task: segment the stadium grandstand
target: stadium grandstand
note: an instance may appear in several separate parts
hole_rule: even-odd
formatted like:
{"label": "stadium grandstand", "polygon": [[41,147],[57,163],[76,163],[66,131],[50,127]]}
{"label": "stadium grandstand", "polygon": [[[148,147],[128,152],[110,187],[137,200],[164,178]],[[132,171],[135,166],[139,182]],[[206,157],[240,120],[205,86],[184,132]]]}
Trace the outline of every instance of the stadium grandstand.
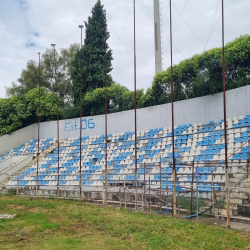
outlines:
{"label": "stadium grandstand", "polygon": [[[134,108],[127,111],[108,113],[107,80],[107,47],[105,42],[105,83],[105,104],[105,114],[86,117],[82,117],[82,94],[83,90],[82,53],[78,55],[81,62],[81,79],[77,77],[76,81],[81,83],[75,88],[80,90],[79,101],[79,117],[74,119],[59,120],[58,93],[55,51],[55,44],[51,44],[54,52],[54,73],[57,99],[57,121],[40,122],[41,109],[40,104],[40,52],[39,56],[39,95],[38,124],[34,124],[0,137],[0,186],[1,192],[15,191],[17,195],[40,197],[72,198],[107,205],[111,205],[145,211],[171,214],[176,217],[181,215],[186,218],[198,217],[203,214],[227,219],[227,226],[230,227],[230,220],[249,221],[250,213],[250,171],[249,167],[250,115],[250,86],[239,87],[226,91],[224,44],[224,22],[223,26],[222,73],[223,92],[214,94],[195,98],[185,95],[181,101],[174,101],[174,85],[173,72],[171,4],[170,0],[170,30],[171,66],[169,70],[169,94],[164,104],[137,109],[135,16],[135,0],[134,2]],[[160,47],[160,27],[159,1],[153,1],[158,13],[155,20],[155,35]],[[157,74],[162,71],[161,51],[156,51],[155,70]],[[81,40],[83,25],[78,25],[81,30]],[[106,11],[104,24],[106,28]],[[107,33],[105,28],[105,41]]]}
{"label": "stadium grandstand", "polygon": [[[198,193],[198,197],[208,204],[207,208],[215,202],[218,206],[218,199],[224,199],[225,189],[225,153],[224,120],[220,119],[201,122],[196,110],[186,120],[193,120],[197,119],[197,123],[177,124],[174,128],[174,136],[177,182],[174,186],[173,178],[172,128],[168,126],[160,126],[169,124],[168,118],[162,123],[154,116],[159,110],[166,109],[169,104],[138,110],[138,128],[144,128],[137,131],[137,175],[138,185],[135,187],[135,131],[125,131],[129,111],[112,114],[109,123],[117,125],[110,127],[107,142],[107,160],[108,170],[107,174],[108,202],[114,200],[113,194],[121,193],[121,187],[133,196],[132,201],[136,202],[133,193],[136,187],[138,190],[139,200],[138,204],[145,208],[148,202],[150,189],[155,199],[155,205],[165,205],[171,208],[171,200],[166,200],[172,196],[174,187],[180,195],[189,202],[194,193]],[[13,157],[17,160],[5,169],[1,168],[2,185],[3,189],[17,189],[25,194],[34,194],[38,184],[38,192],[52,191],[46,194],[56,193],[57,187],[62,191],[66,190],[73,195],[79,196],[80,174],[80,137],[76,136],[79,132],[74,124],[76,119],[60,121],[62,137],[59,142],[59,152],[57,138],[48,137],[44,135],[56,135],[55,126],[56,122],[41,123],[41,133],[43,137],[39,143],[40,156],[37,170],[38,139],[35,138],[2,154],[0,166]],[[249,201],[249,191],[246,187],[250,184],[248,176],[249,162],[250,116],[247,104],[241,111],[247,113],[243,115],[228,117],[226,121],[228,137],[229,178],[230,194],[231,215],[242,215],[249,216],[248,211],[242,211],[242,206]],[[104,116],[95,116],[82,119],[89,122],[92,129],[84,128],[81,148],[82,152],[81,169],[81,183],[83,192],[82,197],[86,196],[86,192],[93,198],[98,192],[99,200],[104,199],[105,181],[105,134],[99,135],[94,133],[103,131],[104,125]],[[234,103],[238,108],[243,99],[247,102],[247,94],[250,90],[248,86],[226,92],[232,98],[227,101]],[[206,102],[206,97],[201,97],[175,103],[177,107],[182,105],[190,107],[195,105],[202,113],[199,103]],[[37,130],[37,124],[16,132],[23,136],[22,140],[26,140],[25,133],[31,134]],[[203,112],[207,114],[205,118],[220,116],[217,110],[204,111],[210,109],[206,107]],[[8,139],[20,143],[20,138],[12,138],[16,134],[0,137],[1,144]],[[221,205],[217,212],[222,216],[226,214],[225,206]],[[23,160],[32,155],[27,165],[19,167]],[[215,103],[221,99],[221,93],[212,97]],[[152,120],[159,126],[147,127]],[[103,126],[95,124],[96,121],[102,122]],[[184,115],[185,110],[180,112],[180,116]],[[234,114],[236,112],[233,108],[230,113]],[[112,129],[120,132],[112,133]],[[68,127],[72,128],[66,133]]]}

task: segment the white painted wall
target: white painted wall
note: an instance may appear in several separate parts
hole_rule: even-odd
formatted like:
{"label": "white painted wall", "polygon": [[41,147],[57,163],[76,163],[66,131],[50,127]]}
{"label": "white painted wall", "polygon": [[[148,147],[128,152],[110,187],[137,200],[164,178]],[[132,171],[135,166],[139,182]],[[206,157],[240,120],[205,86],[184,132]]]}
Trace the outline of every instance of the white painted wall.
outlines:
{"label": "white painted wall", "polygon": [[[175,125],[182,125],[191,123],[197,123],[201,122],[205,124],[212,120],[217,122],[223,119],[223,94],[221,93],[212,96],[208,96],[181,101],[174,103]],[[154,128],[167,127],[171,127],[171,104],[164,104],[141,109],[137,110],[137,128],[139,131]],[[232,90],[226,92],[227,100],[227,117],[231,117],[250,114],[250,86],[243,87]],[[133,110],[110,114],[108,116],[108,133],[112,134],[131,131],[134,131],[134,110]],[[105,125],[105,116],[102,115],[83,118],[83,127],[82,134],[83,136],[96,135],[101,135],[105,133],[104,127]],[[77,119],[65,120],[61,120],[59,124],[60,130],[60,138],[79,137],[79,128],[80,121],[78,117]],[[41,125],[41,138],[57,137],[56,130],[57,132],[56,121],[43,123]],[[94,122],[94,128],[92,128],[93,124]]]}
{"label": "white painted wall", "polygon": [[0,163],[0,182],[4,181],[7,177],[13,174],[17,171],[21,169],[31,162],[33,158],[32,156],[14,156]]}
{"label": "white painted wall", "polygon": [[14,148],[18,148],[17,147],[26,143],[35,138],[36,138],[37,135],[35,135],[37,132],[37,126],[38,125],[34,124],[27,127],[21,129],[14,132],[9,135],[5,135],[0,137],[0,155],[2,155]]}
{"label": "white painted wall", "polygon": [[[191,123],[197,123],[201,122],[205,124],[212,120],[216,122],[220,121],[223,117],[223,93],[218,94],[176,102],[174,103],[175,125],[182,125]],[[171,127],[171,104],[164,104],[137,110],[137,128],[139,131],[154,128],[167,127]],[[246,86],[232,90],[226,91],[227,105],[227,117],[241,116],[242,115],[250,114],[250,86]],[[37,137],[37,124],[35,124],[17,131],[11,134],[0,137],[0,154],[10,151],[10,149],[17,147]],[[108,133],[112,134],[125,132],[134,131],[134,110],[133,110],[110,114],[108,116]],[[83,118],[82,136],[101,135],[105,133],[104,129],[105,125],[105,116],[102,115]],[[77,119],[63,120],[59,121],[60,134],[60,138],[65,139],[72,137],[79,137],[79,127],[80,121],[78,117]],[[55,121],[49,122],[41,123],[40,130],[40,138],[57,138],[57,122]]]}

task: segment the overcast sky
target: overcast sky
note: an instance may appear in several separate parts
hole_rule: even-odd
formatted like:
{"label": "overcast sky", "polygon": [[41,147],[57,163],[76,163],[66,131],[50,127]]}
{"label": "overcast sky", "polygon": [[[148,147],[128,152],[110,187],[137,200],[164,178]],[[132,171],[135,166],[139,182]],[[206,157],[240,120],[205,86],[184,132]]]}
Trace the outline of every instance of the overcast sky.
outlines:
{"label": "overcast sky", "polygon": [[[69,45],[80,41],[80,30],[77,26],[85,22],[97,0],[0,0],[0,98],[6,97],[5,86],[10,86],[11,82],[17,80],[29,60],[38,61],[37,51],[43,53],[53,43],[57,44],[56,49],[69,47]],[[221,47],[221,0],[172,0],[173,6],[172,14],[173,18],[173,61],[175,65],[183,60],[208,49],[215,47]],[[113,51],[113,67],[112,76],[114,80],[132,90],[133,84],[133,0],[102,0],[107,13],[108,28],[110,32],[109,46]],[[137,87],[146,89],[151,86],[154,75],[154,45],[153,16],[153,0],[136,0],[136,33],[137,55]],[[225,0],[225,43],[229,42],[241,35],[249,34],[249,22],[250,0]],[[169,31],[169,0],[164,0],[162,4],[163,34],[163,70],[170,66]]]}

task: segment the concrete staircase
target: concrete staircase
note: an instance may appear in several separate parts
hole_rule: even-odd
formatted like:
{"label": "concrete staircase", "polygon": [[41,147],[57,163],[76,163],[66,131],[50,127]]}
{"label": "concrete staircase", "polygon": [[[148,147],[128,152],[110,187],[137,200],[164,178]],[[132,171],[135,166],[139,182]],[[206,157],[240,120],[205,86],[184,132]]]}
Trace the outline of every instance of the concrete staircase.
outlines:
{"label": "concrete staircase", "polygon": [[[229,184],[230,212],[231,216],[236,217],[242,216],[246,217],[250,217],[250,168],[248,164],[235,163],[234,167],[230,166],[229,171]],[[225,200],[226,189],[223,187],[220,192],[216,192],[217,199],[218,203],[215,207],[215,214],[217,215],[226,216],[226,204]]]}
{"label": "concrete staircase", "polygon": [[[6,184],[12,179],[19,174],[24,171],[28,168],[32,167],[33,165],[37,163],[37,157],[34,157],[32,161],[27,165],[18,171],[11,175],[7,177],[4,181],[0,183],[0,190],[4,189]],[[39,157],[39,161],[44,160],[42,159],[48,155],[48,154],[53,152],[58,146],[57,142],[50,147],[45,150],[41,153],[40,153]],[[60,140],[59,143],[60,146],[64,141],[65,140]]]}

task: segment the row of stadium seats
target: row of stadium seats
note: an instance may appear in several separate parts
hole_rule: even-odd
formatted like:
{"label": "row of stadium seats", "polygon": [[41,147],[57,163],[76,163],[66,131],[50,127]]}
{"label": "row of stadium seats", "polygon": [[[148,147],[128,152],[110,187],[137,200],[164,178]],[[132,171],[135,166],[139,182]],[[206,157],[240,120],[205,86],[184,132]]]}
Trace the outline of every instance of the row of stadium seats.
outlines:
{"label": "row of stadium seats", "polygon": [[[207,124],[195,124],[179,125],[174,128],[174,137],[176,166],[178,182],[181,187],[186,187],[191,185],[192,177],[192,167],[184,165],[193,161],[203,167],[197,167],[197,187],[200,192],[211,192],[211,170],[219,163],[225,160],[224,119],[219,122],[215,123],[211,121]],[[138,184],[142,186],[145,180],[156,188],[170,187],[173,180],[173,176],[172,129],[171,128],[156,128],[138,132],[138,151],[137,155],[138,173]],[[44,186],[57,186],[58,156],[59,152],[59,186],[70,186],[79,185],[80,155],[80,137],[66,139],[60,146],[59,150],[56,148],[53,153],[49,154],[39,162],[39,167],[38,184]],[[108,180],[109,185],[113,185],[119,182],[135,182],[135,136],[134,132],[130,131],[125,133],[109,134],[108,137],[109,142],[107,150]],[[103,186],[106,154],[105,156],[105,135],[95,136],[90,136],[82,137],[82,185],[95,186]],[[236,165],[249,159],[249,146],[247,142],[250,138],[250,114],[245,117],[236,117],[227,119],[228,134],[228,153],[232,155],[229,161]],[[30,154],[35,156],[37,152],[38,141],[34,140],[0,157],[1,161],[13,155],[25,155]],[[20,174],[19,181],[19,186],[32,186],[36,185],[36,163],[32,167],[27,169]],[[224,169],[224,165],[222,164],[215,172],[214,182],[217,186],[217,190],[225,182]],[[40,141],[41,152],[56,142],[56,139],[48,138]],[[17,185],[17,176],[7,183],[10,187]],[[244,142],[247,144],[234,154],[234,150],[241,146]]]}

